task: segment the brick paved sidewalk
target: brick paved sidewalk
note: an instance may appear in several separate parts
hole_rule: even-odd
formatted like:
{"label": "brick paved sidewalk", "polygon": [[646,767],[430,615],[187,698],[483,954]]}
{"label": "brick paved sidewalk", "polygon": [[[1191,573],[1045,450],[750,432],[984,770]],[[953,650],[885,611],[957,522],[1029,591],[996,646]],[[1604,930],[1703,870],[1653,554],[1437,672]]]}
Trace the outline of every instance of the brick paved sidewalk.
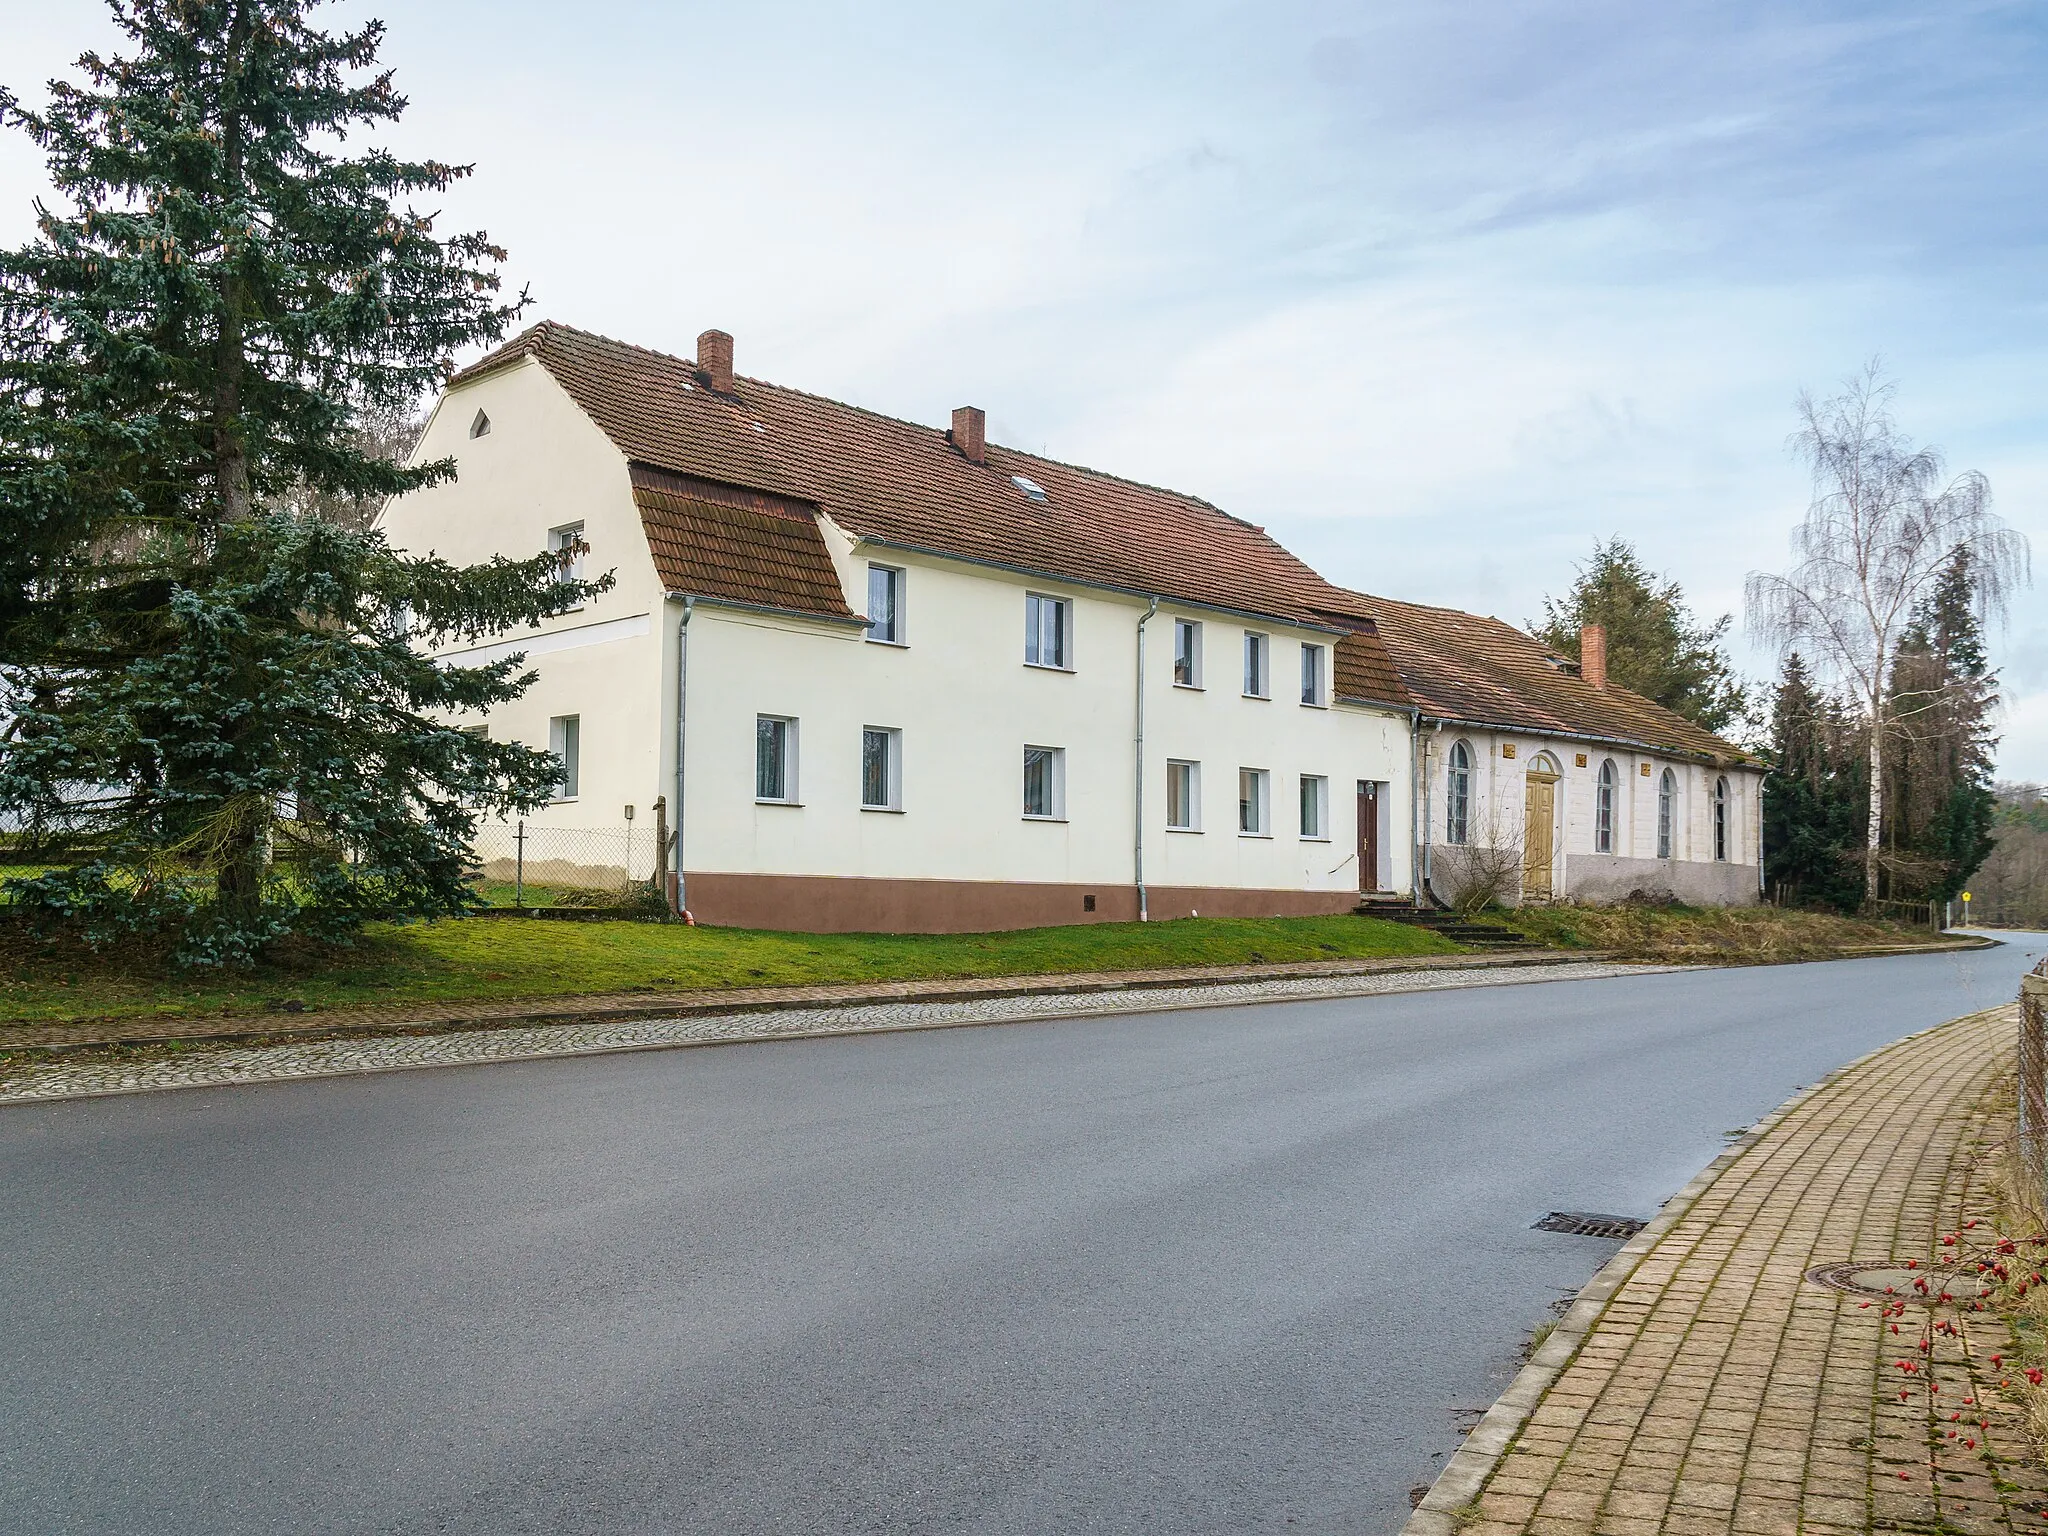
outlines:
{"label": "brick paved sidewalk", "polygon": [[1239,983],[1302,977],[1356,976],[1605,962],[1604,952],[1531,950],[1494,955],[1474,953],[1067,974],[870,981],[818,985],[580,994],[438,1003],[412,1002],[355,1005],[295,1012],[168,1016],[152,1015],[51,1023],[0,1023],[0,1051],[104,1044],[226,1039],[303,1034],[578,1021],[588,1022],[685,1017],[781,1008],[948,1001]]}
{"label": "brick paved sidewalk", "polygon": [[[1990,1427],[1950,1441],[1919,1393],[1901,1403],[1895,1361],[1901,1352],[1879,1309],[1805,1279],[1808,1269],[1840,1260],[1934,1259],[1939,1232],[1982,1210],[1980,1105],[2014,1041],[2014,1007],[1960,1019],[1873,1054],[1793,1102],[1688,1188],[1598,1279],[1453,1461],[1407,1527],[1409,1536],[1736,1536],[1841,1536],[1873,1530],[1968,1534],[2048,1530],[2048,1479],[2029,1465],[2022,1409],[2002,1399],[1989,1357],[2008,1346],[2006,1328],[1990,1314],[1969,1318],[1959,1340],[1942,1339],[1933,1364],[1945,1409],[1968,1400]],[[1469,1498],[1493,1455],[1499,1457],[1475,1506]]]}

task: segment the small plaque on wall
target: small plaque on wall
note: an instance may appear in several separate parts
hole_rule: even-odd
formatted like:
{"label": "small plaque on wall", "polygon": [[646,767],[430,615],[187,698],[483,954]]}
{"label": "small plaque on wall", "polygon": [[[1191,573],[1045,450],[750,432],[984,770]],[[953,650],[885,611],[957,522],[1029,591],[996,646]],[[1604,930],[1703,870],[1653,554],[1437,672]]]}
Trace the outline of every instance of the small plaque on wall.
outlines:
{"label": "small plaque on wall", "polygon": [[1588,766],[1588,755],[1584,753],[1575,754],[1575,766],[1582,768]]}
{"label": "small plaque on wall", "polygon": [[1515,743],[1503,743],[1501,747],[1501,753],[1504,759],[1514,759],[1518,753]]}
{"label": "small plaque on wall", "polygon": [[1645,762],[1640,765],[1640,775],[1646,777],[1651,776],[1652,769],[1650,763]]}

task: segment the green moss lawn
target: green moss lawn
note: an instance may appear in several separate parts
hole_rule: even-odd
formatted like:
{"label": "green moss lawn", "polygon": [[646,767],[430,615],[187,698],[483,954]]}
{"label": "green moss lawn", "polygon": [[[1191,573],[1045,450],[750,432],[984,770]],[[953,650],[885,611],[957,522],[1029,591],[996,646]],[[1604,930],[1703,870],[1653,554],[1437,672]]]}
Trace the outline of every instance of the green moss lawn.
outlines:
{"label": "green moss lawn", "polygon": [[1106,924],[967,935],[806,935],[632,922],[475,919],[372,929],[353,950],[297,949],[252,972],[226,976],[172,972],[153,960],[42,942],[19,930],[0,935],[0,1017],[11,1022],[268,1012],[291,1000],[315,1010],[358,1004],[564,997],[574,994],[975,977],[1458,953],[1458,945],[1413,926],[1349,916],[1242,920],[1191,919],[1147,924]]}

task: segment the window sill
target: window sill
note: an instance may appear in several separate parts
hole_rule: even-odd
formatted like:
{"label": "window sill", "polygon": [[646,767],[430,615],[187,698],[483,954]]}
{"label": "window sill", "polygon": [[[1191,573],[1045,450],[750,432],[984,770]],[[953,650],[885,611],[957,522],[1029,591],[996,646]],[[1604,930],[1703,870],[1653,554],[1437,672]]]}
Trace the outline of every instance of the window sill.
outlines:
{"label": "window sill", "polygon": [[864,636],[865,643],[899,649],[908,649],[907,641],[885,639],[873,636]]}
{"label": "window sill", "polygon": [[1303,835],[1299,840],[1303,842],[1323,844],[1328,844],[1332,842],[1332,838],[1325,836],[1319,836]]}
{"label": "window sill", "polygon": [[1024,813],[1021,819],[1028,822],[1065,824],[1067,820],[1064,816],[1054,815],[1044,815],[1029,813]]}
{"label": "window sill", "polygon": [[1176,681],[1171,685],[1178,690],[1197,692],[1206,691],[1200,683],[1185,683]]}
{"label": "window sill", "polygon": [[1204,829],[1197,827],[1178,827],[1169,825],[1164,829],[1170,834],[1195,835],[1201,835]]}
{"label": "window sill", "polygon": [[1303,700],[1300,707],[1316,709],[1326,709],[1329,707],[1327,702],[1319,701]]}
{"label": "window sill", "polygon": [[1272,696],[1269,694],[1259,694],[1247,692],[1241,695],[1242,698],[1261,702],[1271,702]]}
{"label": "window sill", "polygon": [[1027,661],[1022,664],[1028,669],[1073,675],[1077,669],[1070,666],[1058,665]]}
{"label": "window sill", "polygon": [[795,800],[762,798],[757,796],[754,803],[758,806],[768,806],[792,808],[801,808],[803,803]]}
{"label": "window sill", "polygon": [[577,803],[580,797],[575,795],[550,798],[547,804],[552,805],[573,804]]}
{"label": "window sill", "polygon": [[1272,840],[1273,835],[1265,832],[1252,832],[1240,831],[1239,835],[1240,839],[1257,840]]}
{"label": "window sill", "polygon": [[885,814],[900,815],[904,814],[902,806],[862,805],[860,808],[863,812]]}

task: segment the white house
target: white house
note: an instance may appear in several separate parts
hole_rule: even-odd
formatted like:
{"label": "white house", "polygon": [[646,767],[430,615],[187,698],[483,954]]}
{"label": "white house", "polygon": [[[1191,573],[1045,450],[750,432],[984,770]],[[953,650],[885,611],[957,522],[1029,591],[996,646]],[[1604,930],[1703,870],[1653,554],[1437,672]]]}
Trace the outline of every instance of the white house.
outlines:
{"label": "white house", "polygon": [[1367,611],[1255,528],[1197,499],[987,443],[981,411],[963,407],[942,431],[736,375],[731,337],[707,331],[693,363],[550,323],[531,329],[451,380],[417,449],[418,460],[456,458],[459,478],[392,503],[382,525],[397,546],[463,562],[563,548],[617,584],[581,611],[442,659],[455,665],[522,651],[539,674],[533,688],[481,724],[493,735],[551,747],[565,759],[563,795],[530,820],[538,829],[649,826],[658,799],[674,829],[681,903],[706,923],[801,929],[947,931],[1178,916],[1339,913],[1367,894],[1415,897],[1414,708]]}
{"label": "white house", "polygon": [[1527,634],[1492,618],[1378,598],[1361,598],[1417,712],[1420,772],[1417,864],[1428,892],[1454,902],[1472,881],[1493,878],[1505,899],[1613,902],[1635,897],[1713,905],[1753,904],[1760,894],[1762,765],[1754,756],[1607,679],[1606,634],[1590,624],[1583,632],[1580,663],[1558,656]]}

